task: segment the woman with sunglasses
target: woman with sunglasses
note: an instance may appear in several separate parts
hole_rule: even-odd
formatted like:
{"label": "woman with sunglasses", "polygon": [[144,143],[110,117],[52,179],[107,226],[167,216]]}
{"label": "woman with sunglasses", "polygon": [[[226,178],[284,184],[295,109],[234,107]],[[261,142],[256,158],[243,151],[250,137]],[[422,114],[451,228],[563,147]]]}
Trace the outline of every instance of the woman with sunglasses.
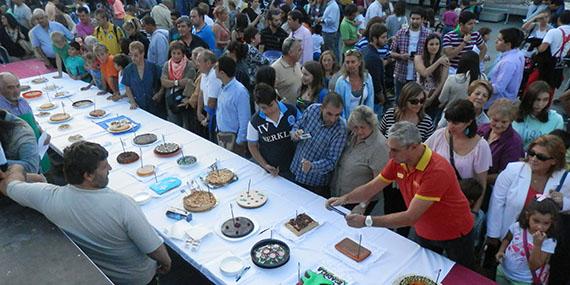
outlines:
{"label": "woman with sunglasses", "polygon": [[[487,254],[491,254],[489,251],[498,249],[501,240],[506,236],[509,226],[514,223],[524,207],[536,199],[538,194],[542,194],[552,198],[561,206],[563,211],[570,209],[570,202],[567,197],[570,193],[570,178],[563,180],[566,150],[563,142],[559,137],[552,135],[546,135],[537,138],[529,146],[526,159],[522,161],[512,162],[499,175],[493,189],[487,219]],[[563,182],[560,192],[553,191]]]}
{"label": "woman with sunglasses", "polygon": [[441,113],[437,99],[442,90],[443,86],[447,79],[448,75],[448,70],[450,63],[448,57],[442,54],[442,45],[441,38],[436,34],[431,34],[426,40],[424,46],[424,53],[421,55],[415,55],[414,60],[415,67],[418,74],[417,79],[418,83],[423,86],[424,90],[427,94],[427,98],[425,106],[426,111],[433,119],[437,121]]}
{"label": "woman with sunglasses", "polygon": [[380,132],[386,137],[389,129],[396,123],[400,121],[408,121],[416,124],[420,132],[423,141],[427,140],[434,132],[434,124],[430,116],[426,114],[423,107],[426,101],[426,94],[422,87],[417,82],[408,82],[402,89],[400,97],[396,107],[388,109],[384,115],[380,124]]}
{"label": "woman with sunglasses", "polygon": [[489,169],[492,164],[492,155],[489,145],[486,140],[477,135],[477,128],[475,107],[471,101],[464,99],[461,99],[451,102],[445,112],[445,118],[447,121],[447,127],[436,130],[434,134],[426,141],[426,145],[449,161],[455,169],[459,180],[474,178],[483,188],[483,193],[476,201],[472,207],[472,211],[476,212],[480,209],[485,193],[487,182],[487,174]]}
{"label": "woman with sunglasses", "polygon": [[374,90],[371,76],[365,69],[362,53],[354,49],[349,49],[345,53],[344,63],[340,71],[340,77],[336,80],[335,90],[343,99],[344,104],[342,116],[347,120],[350,115],[351,111],[359,105],[365,105],[373,109],[374,99]]}
{"label": "woman with sunglasses", "polygon": [[564,129],[564,122],[562,116],[554,110],[550,109],[551,100],[550,93],[551,89],[548,83],[544,81],[534,81],[527,89],[524,95],[522,96],[517,119],[513,123],[513,127],[522,138],[525,148],[535,139],[540,136],[547,134],[556,129]]}

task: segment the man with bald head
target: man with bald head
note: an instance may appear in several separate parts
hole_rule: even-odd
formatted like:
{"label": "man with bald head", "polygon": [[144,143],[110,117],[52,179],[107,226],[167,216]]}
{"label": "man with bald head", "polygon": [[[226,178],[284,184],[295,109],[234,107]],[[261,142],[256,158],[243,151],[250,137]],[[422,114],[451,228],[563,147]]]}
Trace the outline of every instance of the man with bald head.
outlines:
{"label": "man with bald head", "polygon": [[[43,132],[35,120],[32,109],[31,108],[27,101],[20,96],[20,85],[18,77],[9,72],[0,72],[0,108],[11,114],[24,120],[34,129],[37,137]],[[44,144],[47,145],[50,141],[50,136],[48,135]],[[47,168],[49,164],[44,166]]]}
{"label": "man with bald head", "polygon": [[55,53],[52,46],[53,45],[50,34],[56,31],[61,32],[69,40],[73,39],[72,33],[63,25],[57,22],[49,20],[47,14],[40,8],[34,10],[33,14],[33,18],[37,23],[35,27],[31,29],[29,33],[32,46],[33,46],[36,57],[44,62],[47,67],[56,67],[55,57]]}

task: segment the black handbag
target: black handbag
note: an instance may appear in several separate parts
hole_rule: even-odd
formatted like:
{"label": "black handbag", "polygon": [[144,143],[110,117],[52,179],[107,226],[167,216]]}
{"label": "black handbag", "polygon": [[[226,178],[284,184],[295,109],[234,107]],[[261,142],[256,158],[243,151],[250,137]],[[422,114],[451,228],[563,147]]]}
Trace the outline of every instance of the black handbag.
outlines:
{"label": "black handbag", "polygon": [[167,96],[166,97],[166,102],[169,109],[172,113],[179,113],[181,112],[186,108],[178,106],[183,103],[183,99],[185,98],[184,93],[184,89],[178,89],[172,88],[172,92]]}

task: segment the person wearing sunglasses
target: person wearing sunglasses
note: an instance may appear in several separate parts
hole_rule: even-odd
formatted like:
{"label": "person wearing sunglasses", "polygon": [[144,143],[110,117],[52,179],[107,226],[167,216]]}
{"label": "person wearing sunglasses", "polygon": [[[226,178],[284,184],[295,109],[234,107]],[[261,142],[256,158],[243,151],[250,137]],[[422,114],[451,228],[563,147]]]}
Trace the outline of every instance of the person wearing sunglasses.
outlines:
{"label": "person wearing sunglasses", "polygon": [[455,168],[457,177],[460,180],[469,179],[474,178],[483,188],[483,193],[473,206],[471,211],[478,212],[481,207],[487,184],[487,173],[492,164],[492,154],[488,142],[477,134],[476,111],[473,103],[469,100],[461,99],[453,101],[445,111],[445,118],[447,121],[447,127],[436,130],[432,136],[426,140],[426,144],[432,149],[447,159]]}
{"label": "person wearing sunglasses", "polygon": [[335,87],[335,92],[339,94],[345,102],[342,115],[344,119],[348,119],[352,110],[361,105],[365,105],[374,110],[374,87],[371,76],[365,68],[365,64],[362,54],[358,51],[354,49],[350,49],[345,52],[344,62],[340,72],[340,77],[337,79]]}
{"label": "person wearing sunglasses", "polygon": [[[528,147],[527,157],[522,161],[513,162],[508,164],[504,171],[500,173],[494,186],[487,218],[487,251],[497,250],[501,240],[506,236],[509,226],[514,223],[524,207],[534,200],[538,194],[553,198],[558,204],[562,211],[570,210],[570,179],[563,179],[565,163],[565,154],[566,150],[563,142],[559,137],[552,135],[546,135],[537,138]],[[559,192],[555,191],[561,182],[562,186]]]}
{"label": "person wearing sunglasses", "polygon": [[543,81],[534,81],[527,89],[525,93],[522,97],[517,118],[513,123],[513,127],[522,138],[525,148],[537,137],[547,134],[556,129],[564,129],[564,122],[562,116],[550,108],[551,102],[550,92],[551,88],[547,82]]}

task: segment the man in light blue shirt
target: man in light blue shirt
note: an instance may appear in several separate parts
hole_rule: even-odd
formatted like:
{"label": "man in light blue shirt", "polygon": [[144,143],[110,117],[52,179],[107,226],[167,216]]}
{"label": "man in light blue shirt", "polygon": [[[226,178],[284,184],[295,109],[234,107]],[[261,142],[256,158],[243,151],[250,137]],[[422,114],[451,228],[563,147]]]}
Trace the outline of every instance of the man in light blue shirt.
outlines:
{"label": "man in light blue shirt", "polygon": [[513,101],[517,99],[517,97],[521,83],[523,74],[524,62],[525,62],[523,53],[518,49],[524,36],[523,32],[517,28],[508,28],[500,31],[496,41],[496,50],[502,53],[495,66],[489,76],[493,86],[493,94],[485,105],[484,109],[488,109],[496,99],[505,98]]}
{"label": "man in light blue shirt", "polygon": [[73,35],[66,27],[59,23],[54,21],[49,21],[45,12],[41,9],[34,9],[33,16],[37,24],[30,32],[30,38],[36,57],[44,62],[46,66],[55,67],[55,53],[52,47],[52,41],[49,35],[53,32],[60,31],[69,40],[73,40]]}
{"label": "man in light blue shirt", "polygon": [[162,68],[165,62],[168,60],[169,44],[168,37],[169,39],[168,31],[163,29],[157,29],[156,23],[154,19],[150,16],[146,16],[142,19],[143,27],[145,32],[151,35],[150,40],[149,48],[148,49],[147,60],[157,65]]}
{"label": "man in light blue shirt", "polygon": [[322,27],[322,33],[324,41],[324,50],[332,50],[335,55],[337,60],[339,60],[338,33],[339,24],[340,20],[340,10],[336,0],[328,0],[326,7],[323,14],[322,18],[316,20],[321,23]]}
{"label": "man in light blue shirt", "polygon": [[216,68],[216,75],[223,83],[221,92],[218,96],[216,117],[218,133],[218,144],[233,152],[243,156],[246,152],[246,140],[248,123],[251,116],[250,105],[250,99],[248,91],[240,82],[235,79],[236,68],[236,64],[234,60],[228,56],[224,56],[219,59]]}

